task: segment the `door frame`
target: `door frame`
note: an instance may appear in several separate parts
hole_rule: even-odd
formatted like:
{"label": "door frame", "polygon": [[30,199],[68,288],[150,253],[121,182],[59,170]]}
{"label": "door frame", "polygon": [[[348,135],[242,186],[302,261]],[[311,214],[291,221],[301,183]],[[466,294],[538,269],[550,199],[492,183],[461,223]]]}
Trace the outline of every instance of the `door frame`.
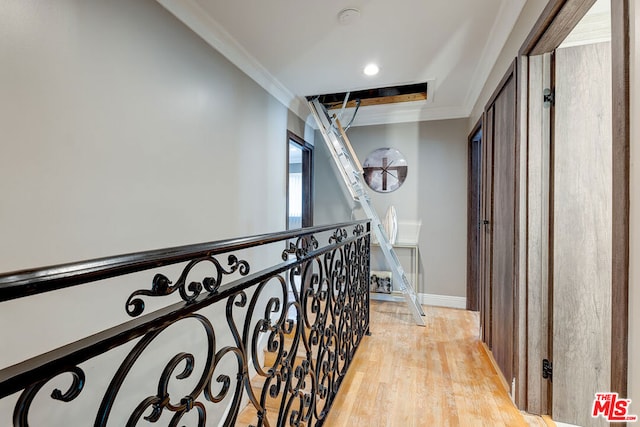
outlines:
{"label": "door frame", "polygon": [[[629,0],[611,0],[612,38],[611,42],[612,56],[613,139],[612,228],[612,294],[611,379],[611,392],[616,392],[623,397],[627,397],[628,357],[629,280],[629,158],[630,144],[629,59]],[[520,62],[524,65],[519,70],[525,83],[529,81],[528,68],[530,56],[553,52],[591,7],[596,0],[550,0],[519,51]],[[528,300],[527,305],[527,334],[550,334],[550,324],[531,322],[535,318],[534,305],[547,302]],[[534,413],[545,413],[545,402],[537,402],[535,394],[542,392],[532,384],[528,384],[529,399],[517,402],[520,407]],[[528,145],[528,122],[521,121],[521,135],[524,150]],[[528,359],[549,357],[527,348]],[[528,102],[522,102],[523,115],[528,112]],[[528,88],[526,83],[518,98],[525,96]],[[540,372],[528,372],[529,380]],[[531,201],[527,193],[527,205]]]}
{"label": "door frame", "polygon": [[313,163],[313,154],[314,146],[310,144],[290,130],[287,130],[286,149],[286,215],[285,220],[286,228],[289,229],[289,157],[290,145],[292,142],[298,145],[302,152],[303,187],[302,226],[303,228],[313,226]]}
{"label": "door frame", "polygon": [[477,136],[482,130],[482,118],[480,118],[469,135],[468,138],[468,170],[467,237],[468,244],[467,247],[467,291],[466,306],[467,310],[476,311],[480,311],[480,303],[481,295],[479,271],[480,273],[480,235],[482,215],[481,209],[482,163],[482,157],[483,137],[480,135],[480,141],[476,142]]}

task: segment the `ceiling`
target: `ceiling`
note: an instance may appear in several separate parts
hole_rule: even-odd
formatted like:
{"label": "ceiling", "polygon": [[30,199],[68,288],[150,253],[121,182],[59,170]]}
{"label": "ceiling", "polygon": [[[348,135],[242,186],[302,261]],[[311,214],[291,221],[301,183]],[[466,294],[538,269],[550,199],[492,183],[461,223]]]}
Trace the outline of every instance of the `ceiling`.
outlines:
{"label": "ceiling", "polygon": [[[156,0],[268,91],[305,120],[309,115],[304,96],[428,82],[428,100],[362,107],[358,113],[353,126],[382,123],[468,117],[491,70],[526,0],[323,0]],[[345,8],[356,8],[359,12],[349,24],[339,23],[338,14]],[[363,67],[370,62],[376,62],[380,68],[379,74],[373,77],[364,76]]]}

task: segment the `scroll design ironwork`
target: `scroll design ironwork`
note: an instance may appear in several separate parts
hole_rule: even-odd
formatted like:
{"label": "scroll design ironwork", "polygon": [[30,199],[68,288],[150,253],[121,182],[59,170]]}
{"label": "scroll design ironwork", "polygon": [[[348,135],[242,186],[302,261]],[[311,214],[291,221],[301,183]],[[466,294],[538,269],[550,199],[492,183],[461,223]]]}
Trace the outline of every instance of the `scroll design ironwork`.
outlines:
{"label": "scroll design ironwork", "polygon": [[282,260],[287,261],[290,254],[294,254],[297,260],[304,258],[309,252],[318,248],[319,244],[316,238],[312,235],[305,235],[298,238],[295,243],[289,241],[289,247],[282,252]]}
{"label": "scroll design ironwork", "polygon": [[[241,276],[246,276],[250,270],[250,266],[248,262],[244,260],[240,260],[234,255],[228,255],[228,264],[229,268],[225,269],[215,257],[209,256],[193,260],[187,264],[173,286],[169,278],[164,275],[159,273],[154,276],[150,290],[138,290],[132,293],[127,300],[125,305],[126,311],[132,318],[140,315],[144,312],[145,306],[144,300],[138,297],[142,296],[157,297],[170,295],[178,291],[183,301],[188,302],[194,302],[201,294],[203,289],[212,294],[216,293],[222,283],[222,279],[224,275],[230,275],[238,271]],[[214,276],[205,277],[202,281],[187,281],[189,274],[193,268],[202,263],[209,263],[213,265],[215,272]]]}
{"label": "scroll design ironwork", "polygon": [[[209,281],[203,280],[202,288],[187,288],[191,295],[197,293],[190,304],[181,306],[185,310],[195,310],[171,320],[154,324],[139,337],[117,368],[104,393],[95,417],[94,426],[103,427],[112,424],[131,426],[159,423],[177,427],[189,422],[201,427],[217,417],[222,425],[281,426],[319,426],[323,424],[356,351],[369,328],[369,234],[354,227],[351,238],[346,228],[338,228],[328,239],[329,245],[318,249],[318,242],[312,235],[300,237],[295,247],[296,262],[283,263],[250,281],[216,293],[222,276],[232,270],[248,275],[249,265],[233,256],[229,257],[230,270],[217,269],[217,275]],[[31,404],[43,387],[59,375],[72,374],[73,383],[65,393],[55,389],[52,398],[71,403],[85,388],[85,373],[78,365],[32,384],[24,389],[14,409],[14,426],[26,427]],[[187,329],[192,336],[188,342],[200,343],[196,351],[188,352],[184,348],[169,352],[156,353],[161,335],[180,322],[197,325]],[[145,398],[132,400],[123,390],[138,378],[132,374],[136,368],[148,368],[150,358],[164,362],[153,363],[151,370],[158,373],[158,380],[136,384],[136,393]],[[185,267],[171,293],[187,283],[186,277],[195,265],[204,261],[220,266],[213,257],[194,259]],[[196,307],[199,303],[210,309],[223,305],[225,322],[214,322]],[[124,403],[131,406],[131,413],[115,416],[114,406]],[[137,295],[147,296],[149,291],[136,291],[127,301],[135,311]],[[149,296],[165,295],[161,291],[169,288],[169,284]],[[153,314],[129,322],[137,324]],[[186,394],[176,391],[186,387]],[[195,335],[204,332],[204,339]]]}
{"label": "scroll design ironwork", "polygon": [[[293,283],[290,294],[294,300],[287,305],[295,308],[295,327],[288,326],[288,334],[284,334],[282,329],[274,328],[279,334],[276,343],[285,343],[286,349],[276,345],[266,348],[275,354],[275,362],[269,370],[258,372],[265,378],[261,396],[271,392],[275,395],[283,391],[278,414],[278,425],[311,425],[322,424],[326,416],[357,347],[368,330],[368,268],[351,268],[346,261],[364,262],[369,260],[368,235],[362,238],[345,244],[312,259],[289,271],[289,283]],[[335,244],[336,238],[332,235],[330,242]]]}
{"label": "scroll design ironwork", "polygon": [[339,243],[346,239],[348,236],[348,232],[343,228],[337,228],[332,235],[329,240],[329,243]]}
{"label": "scroll design ironwork", "polygon": [[[179,365],[184,362],[185,366],[181,373],[177,374],[175,378],[182,381],[192,375],[195,359],[192,354],[181,352],[172,357],[161,374],[157,389],[157,394],[146,398],[138,404],[126,423],[127,427],[136,425],[141,418],[153,423],[159,419],[165,409],[174,413],[170,425],[177,426],[181,418],[188,412],[194,408],[198,411],[199,427],[205,425],[206,417],[206,409],[202,402],[197,400],[203,392],[209,399],[208,389],[211,376],[215,366],[215,352],[216,342],[214,328],[207,318],[197,313],[182,319],[195,319],[203,326],[206,336],[207,354],[203,372],[192,392],[182,398],[177,403],[172,403],[170,395],[168,391],[169,381]],[[98,427],[106,426],[113,407],[120,390],[128,375],[140,357],[154,340],[173,323],[157,330],[148,333],[141,339],[129,353],[120,366],[108,387],[100,405],[94,425]],[[150,415],[143,416],[150,409]]]}
{"label": "scroll design ironwork", "polygon": [[14,409],[13,418],[14,427],[29,427],[28,416],[33,401],[45,385],[61,375],[67,373],[72,375],[72,383],[64,394],[60,389],[55,388],[50,395],[52,399],[67,403],[71,402],[80,395],[84,387],[85,381],[85,374],[83,370],[76,366],[60,374],[57,374],[46,379],[36,382],[22,392]]}

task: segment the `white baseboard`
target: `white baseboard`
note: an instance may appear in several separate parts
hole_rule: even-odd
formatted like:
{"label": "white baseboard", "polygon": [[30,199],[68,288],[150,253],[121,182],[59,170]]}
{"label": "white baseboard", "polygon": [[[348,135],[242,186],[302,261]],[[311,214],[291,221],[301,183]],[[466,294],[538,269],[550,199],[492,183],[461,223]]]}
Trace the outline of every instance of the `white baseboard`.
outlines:
{"label": "white baseboard", "polygon": [[[466,309],[466,298],[453,296],[429,294],[423,294],[418,294],[418,298],[421,304],[426,305],[436,306],[460,309]],[[376,293],[371,293],[371,298],[376,300],[389,301],[400,301],[405,300],[401,292],[393,292],[392,294]]]}
{"label": "white baseboard", "polygon": [[404,298],[401,292],[394,292],[390,294],[371,292],[369,297],[373,300],[384,301],[392,301],[399,302],[404,301]]}
{"label": "white baseboard", "polygon": [[581,427],[577,425],[570,424],[559,422],[554,421],[556,427]]}
{"label": "white baseboard", "polygon": [[418,294],[422,304],[427,305],[445,307],[461,309],[466,309],[466,297],[460,297],[443,295],[427,294]]}

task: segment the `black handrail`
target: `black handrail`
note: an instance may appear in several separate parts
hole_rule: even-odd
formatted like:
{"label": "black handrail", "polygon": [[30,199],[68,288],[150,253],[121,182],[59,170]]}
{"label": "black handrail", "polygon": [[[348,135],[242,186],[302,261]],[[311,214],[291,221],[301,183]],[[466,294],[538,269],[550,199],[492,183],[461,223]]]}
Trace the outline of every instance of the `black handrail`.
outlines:
{"label": "black handrail", "polygon": [[333,230],[353,224],[365,224],[365,220],[328,225],[312,227],[224,240],[119,255],[32,269],[28,269],[0,274],[0,302],[11,300],[78,285],[122,275],[170,265],[191,260],[195,258],[220,254],[233,250],[241,250],[281,241]]}
{"label": "black handrail", "polygon": [[[143,316],[139,317],[57,349],[52,352],[40,355],[8,368],[0,370],[0,398],[5,397],[28,386],[34,377],[38,377],[42,375],[52,375],[64,372],[65,367],[79,364],[108,350],[114,348],[141,336],[149,332],[163,328],[178,320],[228,297],[233,293],[246,289],[266,279],[323,254],[333,249],[329,246],[308,253],[302,258],[290,260],[235,281],[221,287],[215,295],[205,294],[199,295],[194,301],[187,304],[183,302],[178,302]],[[354,237],[343,241],[343,243],[348,243],[358,238]],[[328,231],[325,227],[320,231]]]}
{"label": "black handrail", "polygon": [[[0,370],[0,399],[21,392],[13,414],[13,426],[27,426],[31,405],[43,387],[59,375],[71,375],[74,381],[67,391],[54,390],[51,399],[69,403],[83,392],[87,375],[82,363],[132,341],[138,340],[112,379],[96,414],[94,426],[106,426],[116,397],[131,368],[154,339],[176,323],[186,319],[198,320],[208,338],[202,342],[207,354],[202,375],[194,390],[176,404],[166,391],[167,383],[191,376],[195,355],[184,352],[177,353],[162,371],[157,393],[143,400],[129,418],[127,425],[133,425],[152,409],[151,417],[165,410],[173,413],[172,426],[194,408],[198,414],[199,425],[203,425],[208,405],[215,405],[228,395],[230,383],[235,383],[235,390],[225,420],[233,425],[238,416],[243,395],[249,398],[249,409],[254,411],[260,426],[267,413],[266,399],[279,395],[281,399],[277,425],[283,425],[293,419],[308,425],[322,425],[359,344],[369,328],[369,259],[370,225],[365,220],[129,254],[8,273],[0,275],[0,301],[5,301],[118,276],[186,262],[179,278],[173,282],[161,273],[155,273],[152,288],[134,291],[126,301],[126,311],[131,316],[130,320],[51,351]],[[278,242],[288,242],[280,261],[270,267],[250,274],[249,262],[236,256],[233,252]],[[145,314],[143,298],[162,297],[179,291],[183,300]],[[272,365],[263,368],[257,365],[258,336],[268,336],[267,351],[276,357]],[[225,304],[226,323],[211,323],[202,310],[217,303]],[[213,269],[213,275],[197,281],[186,280],[192,269],[201,263],[208,263]],[[237,371],[221,375],[215,374],[219,361],[226,357],[236,357]],[[218,328],[231,333],[233,343],[216,350],[215,343]],[[254,391],[253,379],[249,377],[249,363],[257,371],[261,392]],[[276,294],[268,293],[269,301],[257,304],[265,289],[281,289]],[[219,394],[214,396],[211,388],[214,381],[226,383]],[[214,255],[228,255],[229,267],[222,267]],[[315,234],[324,233],[328,240],[320,246]],[[306,352],[306,360],[295,361],[299,350]],[[234,274],[239,276],[224,284],[222,276]],[[177,365],[184,366],[184,372],[175,377]],[[285,336],[294,337],[292,342],[285,342]],[[245,319],[236,318],[241,312]]]}

